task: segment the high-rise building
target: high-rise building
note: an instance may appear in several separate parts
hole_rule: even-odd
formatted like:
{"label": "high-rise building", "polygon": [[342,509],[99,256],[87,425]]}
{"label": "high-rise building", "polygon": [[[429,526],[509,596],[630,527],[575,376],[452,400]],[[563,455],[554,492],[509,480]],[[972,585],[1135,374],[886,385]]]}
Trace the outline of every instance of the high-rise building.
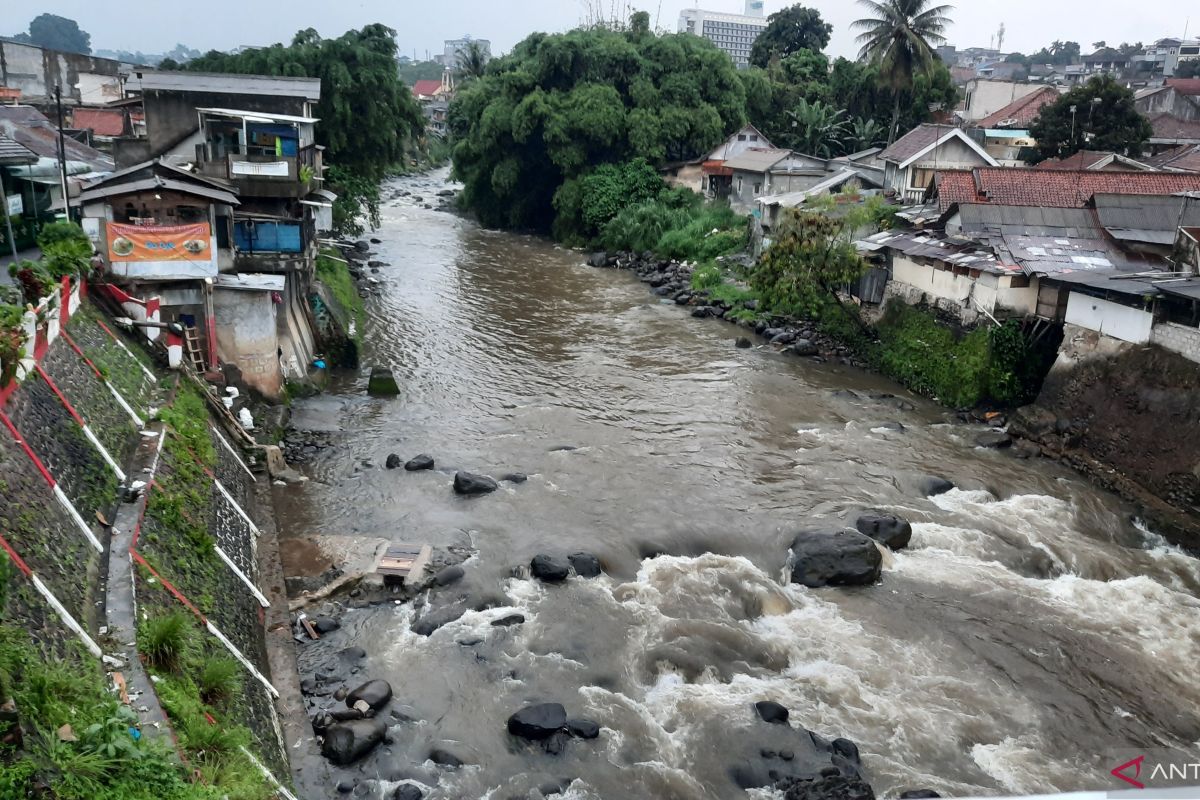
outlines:
{"label": "high-rise building", "polygon": [[444,41],[444,52],[441,59],[436,59],[446,67],[455,70],[459,69],[459,55],[468,45],[473,43],[478,45],[482,48],[489,59],[491,58],[490,40],[482,39],[475,39],[467,35],[459,39]]}
{"label": "high-rise building", "polygon": [[683,10],[679,19],[679,32],[701,36],[710,40],[720,49],[728,53],[738,68],[749,66],[750,52],[754,42],[767,26],[767,21],[764,17],[763,0],[745,0],[745,14],[734,14],[708,11],[697,8]]}

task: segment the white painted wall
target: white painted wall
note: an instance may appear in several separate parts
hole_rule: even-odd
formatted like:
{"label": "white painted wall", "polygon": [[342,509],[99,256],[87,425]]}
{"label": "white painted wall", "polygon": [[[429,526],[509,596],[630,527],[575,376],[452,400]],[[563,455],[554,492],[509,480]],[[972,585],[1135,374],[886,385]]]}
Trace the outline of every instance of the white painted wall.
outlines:
{"label": "white painted wall", "polygon": [[1136,344],[1144,344],[1150,341],[1153,324],[1153,316],[1148,312],[1074,292],[1070,292],[1068,300],[1065,322],[1090,330],[1102,333],[1113,338]]}
{"label": "white painted wall", "polygon": [[1017,100],[1042,88],[1043,84],[1018,83],[1009,81],[1001,81],[982,79],[968,81],[965,87],[964,108],[961,112],[965,121],[974,122],[984,118]]}

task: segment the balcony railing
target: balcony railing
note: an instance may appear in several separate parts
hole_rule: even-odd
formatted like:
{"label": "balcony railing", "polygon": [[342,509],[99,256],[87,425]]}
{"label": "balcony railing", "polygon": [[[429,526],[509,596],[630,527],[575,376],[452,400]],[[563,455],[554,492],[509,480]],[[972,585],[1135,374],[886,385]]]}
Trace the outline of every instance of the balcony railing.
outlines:
{"label": "balcony railing", "polygon": [[219,155],[212,155],[210,145],[201,144],[196,147],[197,161],[201,174],[230,181],[237,185],[242,196],[277,197],[297,198],[309,194],[314,187],[314,181],[323,175],[322,150],[314,145],[301,148],[296,156],[286,156],[263,152],[229,152]]}

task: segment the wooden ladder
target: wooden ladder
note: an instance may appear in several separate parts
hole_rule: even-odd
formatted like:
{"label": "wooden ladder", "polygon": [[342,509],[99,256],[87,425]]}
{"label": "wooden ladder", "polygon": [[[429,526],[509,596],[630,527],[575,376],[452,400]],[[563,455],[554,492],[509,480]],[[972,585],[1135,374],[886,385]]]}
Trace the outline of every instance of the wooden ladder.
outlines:
{"label": "wooden ladder", "polygon": [[193,367],[198,374],[204,374],[206,367],[198,329],[194,326],[188,326],[184,328],[184,338],[187,353]]}

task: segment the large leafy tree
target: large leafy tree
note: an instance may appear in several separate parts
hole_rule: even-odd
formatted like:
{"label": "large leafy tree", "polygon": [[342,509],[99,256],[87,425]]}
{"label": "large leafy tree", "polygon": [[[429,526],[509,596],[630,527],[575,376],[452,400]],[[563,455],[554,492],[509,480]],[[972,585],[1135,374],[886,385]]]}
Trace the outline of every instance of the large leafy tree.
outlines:
{"label": "large leafy tree", "polygon": [[824,22],[817,10],[797,4],[770,15],[767,26],[755,41],[750,54],[751,65],[765,68],[771,60],[785,57],[800,50],[820,52],[828,45],[833,26]]}
{"label": "large leafy tree", "polygon": [[657,37],[638,24],[623,32],[604,29],[577,30],[562,34],[533,34],[516,46],[511,54],[491,61],[486,76],[463,87],[450,106],[450,130],[456,141],[454,159],[456,176],[464,182],[463,200],[486,225],[552,231],[559,239],[577,241],[585,238],[583,179],[602,164],[620,164],[640,158],[653,165],[700,156],[745,122],[746,91],[727,56],[701,37],[675,34]]}
{"label": "large leafy tree", "polygon": [[91,36],[81,29],[75,20],[44,12],[30,21],[28,34],[19,34],[15,39],[53,50],[86,54],[91,54]]}
{"label": "large leafy tree", "polygon": [[867,267],[852,242],[856,224],[819,211],[800,209],[787,209],[782,212],[771,246],[764,252],[750,277],[750,283],[768,308],[793,315],[809,317],[820,316],[827,307],[841,305],[837,292],[859,278]]}
{"label": "large leafy tree", "polygon": [[1153,133],[1150,123],[1135,107],[1133,93],[1118,83],[1109,74],[1093,77],[1043,108],[1030,127],[1030,134],[1038,143],[1035,162],[1054,157],[1065,158],[1083,149],[1115,152],[1131,156],[1138,156]]}
{"label": "large leafy tree", "polygon": [[861,46],[860,59],[878,66],[881,78],[893,93],[893,111],[888,143],[895,142],[900,122],[902,92],[913,89],[918,75],[932,73],[939,60],[933,48],[945,41],[944,33],[951,21],[946,15],[952,8],[947,5],[933,5],[934,0],[857,0],[871,15],[853,23],[852,27],[863,32],[857,38]]}

